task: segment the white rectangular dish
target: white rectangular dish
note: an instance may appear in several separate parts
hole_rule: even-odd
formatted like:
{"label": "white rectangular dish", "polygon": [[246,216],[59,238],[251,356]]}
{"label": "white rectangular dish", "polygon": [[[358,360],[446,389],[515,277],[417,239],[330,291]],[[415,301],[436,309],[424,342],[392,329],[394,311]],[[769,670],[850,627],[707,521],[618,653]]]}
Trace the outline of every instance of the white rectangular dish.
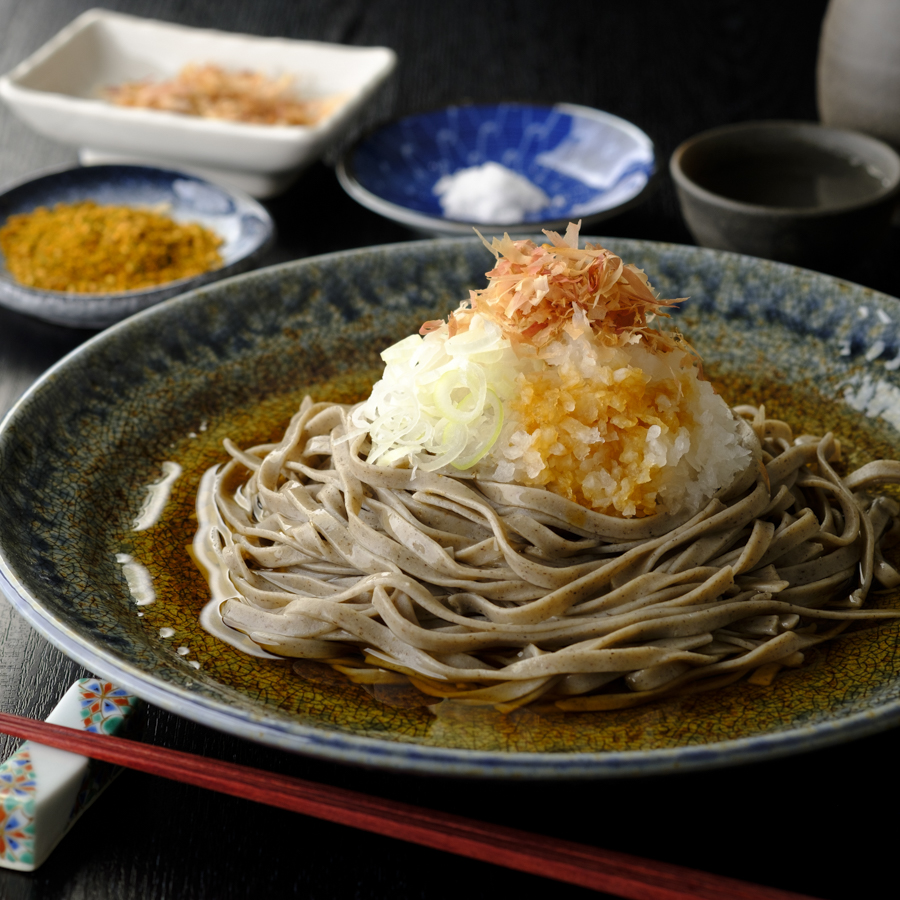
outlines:
{"label": "white rectangular dish", "polygon": [[[96,9],[84,13],[0,80],[0,97],[37,132],[79,148],[82,162],[138,162],[191,171],[233,185],[259,198],[280,192],[348,128],[357,112],[396,65],[396,53],[385,47],[362,47],[253,36],[193,28]],[[119,107],[100,98],[101,89],[128,81],[173,78],[187,63],[212,63],[227,69],[251,69],[272,77],[292,75],[296,89],[309,98],[341,97],[343,102],[313,126],[256,125],[132,107]]]}

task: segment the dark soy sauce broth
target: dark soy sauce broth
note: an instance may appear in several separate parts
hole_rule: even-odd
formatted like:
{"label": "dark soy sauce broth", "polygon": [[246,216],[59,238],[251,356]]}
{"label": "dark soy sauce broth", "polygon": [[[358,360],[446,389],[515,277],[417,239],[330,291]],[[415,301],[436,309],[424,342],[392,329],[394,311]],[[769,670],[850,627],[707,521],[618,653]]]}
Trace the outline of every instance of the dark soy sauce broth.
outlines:
{"label": "dark soy sauce broth", "polygon": [[778,207],[819,209],[845,206],[874,198],[883,187],[883,174],[862,160],[843,156],[811,145],[735,150],[721,155],[716,165],[711,165],[696,182],[707,190],[739,202]]}

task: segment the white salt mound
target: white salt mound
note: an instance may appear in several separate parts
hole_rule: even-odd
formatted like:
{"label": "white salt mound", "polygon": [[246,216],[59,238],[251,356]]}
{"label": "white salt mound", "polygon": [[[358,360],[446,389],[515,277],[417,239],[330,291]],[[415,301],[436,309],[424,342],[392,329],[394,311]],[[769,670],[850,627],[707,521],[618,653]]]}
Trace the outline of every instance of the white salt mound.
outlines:
{"label": "white salt mound", "polygon": [[432,190],[438,197],[445,216],[451,219],[483,223],[518,223],[524,221],[525,216],[539,211],[551,203],[546,193],[523,176],[495,162],[488,162],[478,166],[469,167],[441,177]]}

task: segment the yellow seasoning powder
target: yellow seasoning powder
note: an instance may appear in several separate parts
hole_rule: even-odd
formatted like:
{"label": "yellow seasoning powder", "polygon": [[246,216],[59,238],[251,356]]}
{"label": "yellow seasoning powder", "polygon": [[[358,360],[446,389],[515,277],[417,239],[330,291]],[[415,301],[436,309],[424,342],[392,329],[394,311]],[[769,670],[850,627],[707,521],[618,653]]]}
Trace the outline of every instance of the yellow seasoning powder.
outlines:
{"label": "yellow seasoning powder", "polygon": [[88,200],[72,204],[58,204],[51,208],[39,207],[29,213],[13,215],[0,230],[0,246],[9,272],[20,284],[44,290],[83,293],[104,293],[140,289],[199,274],[219,267],[223,264],[219,251],[223,239],[198,223],[180,223],[158,212],[121,206],[101,205]]}

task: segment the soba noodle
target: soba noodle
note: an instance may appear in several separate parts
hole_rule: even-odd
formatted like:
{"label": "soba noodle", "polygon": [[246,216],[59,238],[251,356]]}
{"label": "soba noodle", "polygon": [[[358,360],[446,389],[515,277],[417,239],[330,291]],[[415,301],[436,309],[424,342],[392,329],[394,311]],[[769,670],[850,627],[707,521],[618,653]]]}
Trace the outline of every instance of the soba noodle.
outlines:
{"label": "soba noodle", "polygon": [[365,402],[353,407],[305,400],[280,443],[241,450],[228,442],[232,461],[203,479],[197,557],[215,556],[231,593],[219,606],[224,623],[272,655],[325,661],[362,684],[409,680],[424,696],[509,710],[537,700],[568,711],[629,707],[662,696],[724,685],[746,674],[763,683],[856,620],[900,615],[900,611],[860,609],[874,581],[896,588],[900,575],[882,558],[881,545],[900,509],[890,497],[868,495],[871,487],[900,480],[900,462],[876,461],[843,478],[835,470],[841,450],[833,435],[794,437],[789,426],[750,406],[730,410],[703,377],[696,356],[681,336],[649,327],[671,302],[659,300],[644,274],[600,246],[578,247],[578,228],[571,225],[564,238],[549,232],[550,244],[495,239],[489,285],[452,313],[384,351],[385,373]]}
{"label": "soba noodle", "polygon": [[542,697],[569,711],[633,706],[673,692],[724,685],[753,670],[801,664],[804,651],[838,634],[854,619],[897,615],[894,611],[859,610],[874,578],[891,587],[900,584],[900,575],[882,559],[878,544],[899,507],[891,498],[867,496],[870,486],[900,481],[900,462],[872,462],[842,480],[831,465],[840,450],[833,436],[794,439],[788,426],[751,407],[739,407],[762,454],[730,488],[693,516],[621,519],[592,512],[545,490],[370,464],[363,459],[364,435],[345,441],[350,407],[305,401],[280,443],[242,451],[229,445],[233,459],[215,477],[215,502],[222,519],[214,535],[217,552],[239,596],[222,604],[223,620],[275,655],[330,661],[365,683],[401,673],[425,694],[510,709]]}

